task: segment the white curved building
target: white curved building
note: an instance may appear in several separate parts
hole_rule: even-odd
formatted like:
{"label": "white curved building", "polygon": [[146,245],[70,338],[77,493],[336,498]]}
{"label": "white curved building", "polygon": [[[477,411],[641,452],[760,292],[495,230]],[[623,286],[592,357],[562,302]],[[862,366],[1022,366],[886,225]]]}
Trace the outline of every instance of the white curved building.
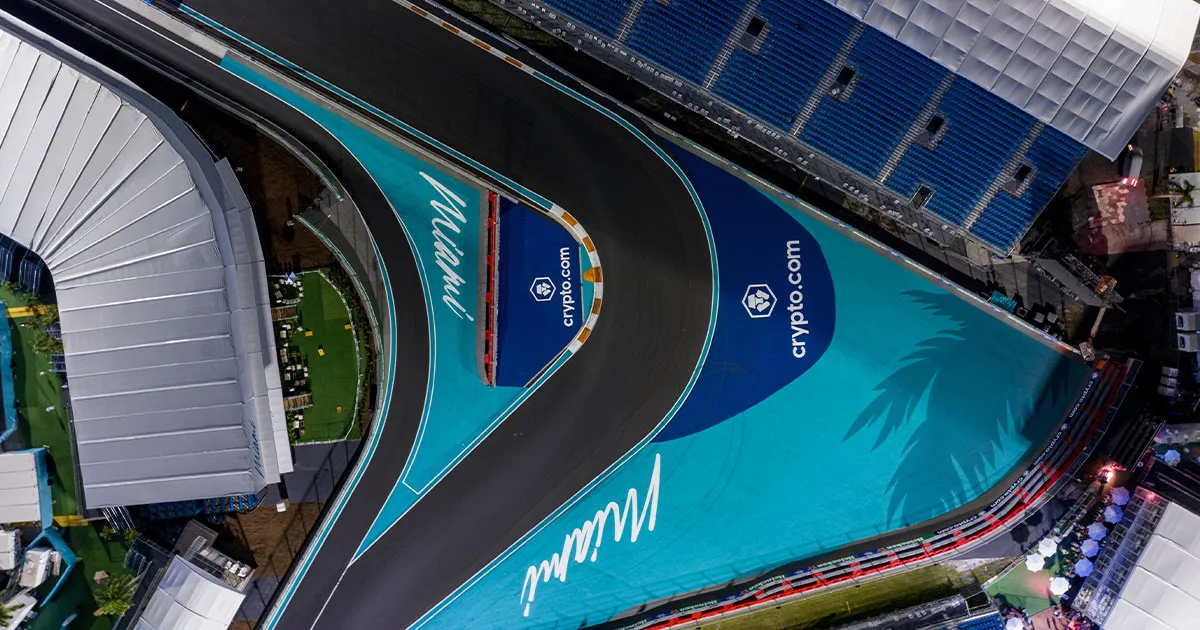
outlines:
{"label": "white curved building", "polygon": [[255,493],[291,469],[262,253],[249,203],[226,163],[217,165],[190,131],[171,111],[131,83],[7,14],[0,13],[0,232],[41,256],[50,270],[58,298],[83,497],[88,508]]}

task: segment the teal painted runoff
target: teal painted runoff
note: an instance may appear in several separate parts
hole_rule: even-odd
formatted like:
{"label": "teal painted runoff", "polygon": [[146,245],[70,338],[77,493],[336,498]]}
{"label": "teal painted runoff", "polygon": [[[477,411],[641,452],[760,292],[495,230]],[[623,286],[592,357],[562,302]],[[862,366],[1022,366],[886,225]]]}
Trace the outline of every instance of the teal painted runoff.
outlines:
{"label": "teal painted runoff", "polygon": [[356,156],[384,192],[404,227],[416,255],[424,289],[429,320],[431,355],[425,407],[414,447],[410,453],[402,476],[360,547],[359,554],[375,541],[473,446],[505,418],[525,391],[520,387],[490,388],[481,381],[476,365],[476,310],[482,194],[478,189],[451,176],[229,57],[221,63],[227,70],[283,100],[321,124]]}
{"label": "teal painted runoff", "polygon": [[[784,563],[835,550],[850,543],[930,519],[966,504],[1011,473],[1057,424],[1086,368],[1075,360],[1012,327],[933,282],[813,218],[779,202],[768,209],[789,214],[816,238],[834,280],[837,324],[831,346],[809,370],[755,406],[696,434],[648,445],[570,507],[416,624],[424,628],[565,628],[596,624],[642,603],[757,574]],[[747,317],[737,302],[732,302],[730,318]],[[711,199],[704,198],[706,213],[718,211]]]}

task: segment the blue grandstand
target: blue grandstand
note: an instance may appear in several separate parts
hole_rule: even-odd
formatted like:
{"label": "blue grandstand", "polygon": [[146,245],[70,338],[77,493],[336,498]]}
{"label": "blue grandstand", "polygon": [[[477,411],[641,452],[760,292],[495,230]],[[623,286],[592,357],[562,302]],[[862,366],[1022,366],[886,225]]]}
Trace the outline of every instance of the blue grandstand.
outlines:
{"label": "blue grandstand", "polygon": [[[904,5],[868,0],[504,0],[503,6],[514,4],[589,28],[605,44],[592,49],[579,37],[570,41],[699,111],[826,180],[841,180],[842,187],[881,209],[923,212],[953,234],[968,235],[998,253],[1010,253],[1089,148],[1113,159],[1182,64],[1190,43],[1162,23],[1149,45],[1112,23],[1109,39],[1078,36],[1063,11],[1042,10],[1017,0],[995,0],[987,15],[973,17],[946,13],[935,0],[914,0]],[[1084,88],[1136,70],[1145,81],[1123,83],[1106,102]],[[1075,77],[1058,60],[1063,50],[1074,50],[1073,58],[1105,57],[1107,63],[1080,68]],[[1006,29],[981,29],[971,19],[996,22],[1019,14]],[[1033,5],[1060,5],[1065,0],[1033,0]],[[1089,20],[1108,19],[1085,11]]]}

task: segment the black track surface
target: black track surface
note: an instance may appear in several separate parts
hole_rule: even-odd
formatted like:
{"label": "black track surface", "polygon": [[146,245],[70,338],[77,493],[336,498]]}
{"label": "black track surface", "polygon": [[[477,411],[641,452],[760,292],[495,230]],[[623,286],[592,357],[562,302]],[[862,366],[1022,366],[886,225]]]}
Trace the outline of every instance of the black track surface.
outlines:
{"label": "black track surface", "polygon": [[379,450],[285,611],[280,628],[308,630],[324,607],[316,628],[402,628],[416,619],[499,554],[647,434],[679,398],[696,365],[710,318],[712,285],[710,253],[701,220],[684,186],[668,166],[639,140],[606,117],[387,0],[257,0],[253,1],[199,0],[188,5],[565,207],[581,221],[595,242],[603,265],[605,290],[601,321],[584,348],[421,501],[334,585],[395,482],[417,426],[428,358],[424,314],[411,253],[379,192],[337,144],[306,120],[159,43],[154,36],[87,3],[63,4],[274,119],[330,158],[357,200],[385,254],[399,310],[397,388]]}

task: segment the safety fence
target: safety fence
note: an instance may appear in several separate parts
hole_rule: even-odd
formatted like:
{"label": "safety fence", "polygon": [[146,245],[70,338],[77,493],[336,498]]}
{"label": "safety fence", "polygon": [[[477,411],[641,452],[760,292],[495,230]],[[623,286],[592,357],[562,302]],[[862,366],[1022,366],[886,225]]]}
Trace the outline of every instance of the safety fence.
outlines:
{"label": "safety fence", "polygon": [[919,538],[766,578],[742,590],[654,615],[623,626],[623,630],[674,628],[712,622],[722,617],[743,615],[757,608],[850,582],[859,582],[883,577],[945,560],[989,541],[1036,509],[1073,476],[1095,447],[1128,392],[1142,362],[1131,359],[1124,363],[1108,360],[1100,361],[1056,434],[1022,474],[984,510],[950,526]]}
{"label": "safety fence", "polygon": [[487,252],[485,258],[486,283],[484,297],[485,314],[484,319],[483,350],[484,378],[486,383],[491,386],[496,385],[496,367],[498,356],[497,352],[499,281],[499,228],[498,224],[499,196],[496,192],[488,190],[487,235]]}

